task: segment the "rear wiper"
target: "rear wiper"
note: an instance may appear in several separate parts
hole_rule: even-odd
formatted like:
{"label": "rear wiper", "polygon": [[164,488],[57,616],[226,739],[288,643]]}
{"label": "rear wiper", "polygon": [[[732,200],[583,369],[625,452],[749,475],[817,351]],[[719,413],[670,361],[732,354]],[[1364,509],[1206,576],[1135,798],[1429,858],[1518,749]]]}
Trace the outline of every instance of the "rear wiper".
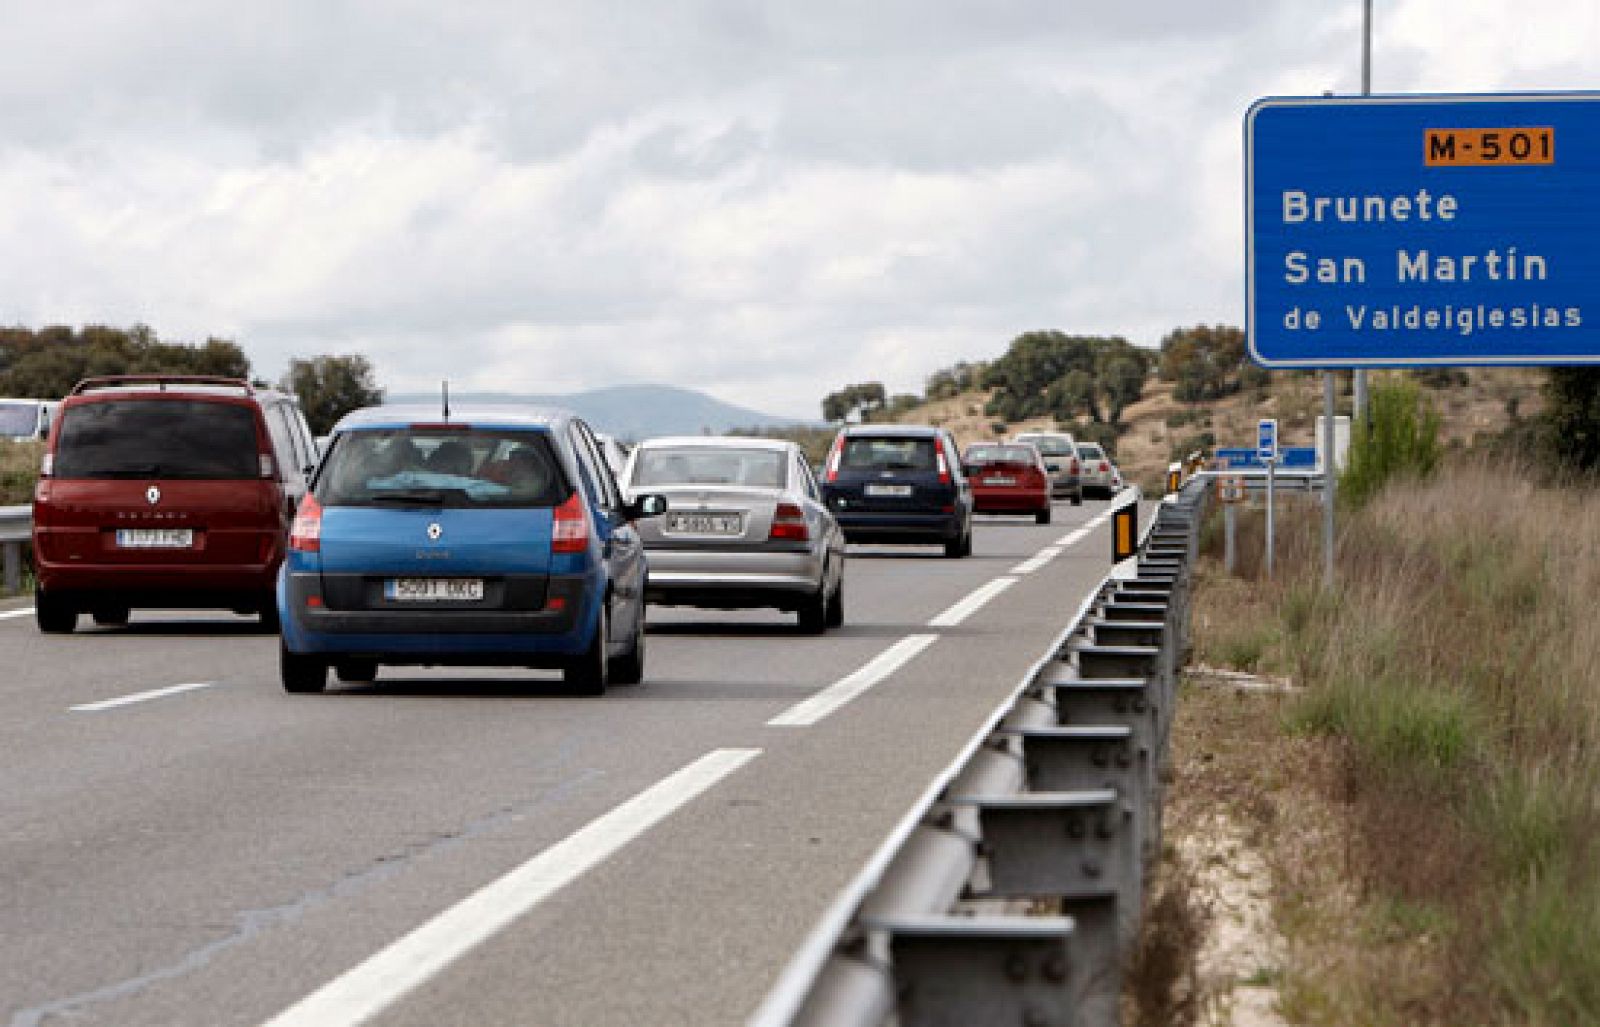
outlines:
{"label": "rear wiper", "polygon": [[885,465],[887,469],[892,470],[904,471],[911,470],[919,470],[919,464],[900,462],[891,462]]}
{"label": "rear wiper", "polygon": [[400,503],[398,504],[444,506],[447,493],[461,490],[428,489],[404,491],[400,490],[386,491],[374,494],[371,498],[372,502]]}

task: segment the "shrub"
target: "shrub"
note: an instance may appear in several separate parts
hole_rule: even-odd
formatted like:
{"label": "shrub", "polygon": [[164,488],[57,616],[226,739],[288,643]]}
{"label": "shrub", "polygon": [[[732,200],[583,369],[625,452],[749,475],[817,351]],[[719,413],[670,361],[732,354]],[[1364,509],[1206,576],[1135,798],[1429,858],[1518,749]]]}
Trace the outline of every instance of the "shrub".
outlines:
{"label": "shrub", "polygon": [[1441,418],[1414,384],[1401,380],[1379,383],[1369,394],[1369,420],[1353,424],[1348,463],[1338,485],[1340,498],[1353,508],[1363,506],[1391,479],[1399,477],[1427,478],[1436,469],[1441,453],[1440,436]]}

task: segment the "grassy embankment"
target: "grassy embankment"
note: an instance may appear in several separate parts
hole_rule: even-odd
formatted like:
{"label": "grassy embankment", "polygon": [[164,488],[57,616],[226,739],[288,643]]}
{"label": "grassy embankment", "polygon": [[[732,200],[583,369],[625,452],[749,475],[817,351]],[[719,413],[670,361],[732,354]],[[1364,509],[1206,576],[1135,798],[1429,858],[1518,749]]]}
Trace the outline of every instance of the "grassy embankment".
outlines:
{"label": "grassy embankment", "polygon": [[[29,442],[11,443],[0,439],[0,506],[17,505],[31,503],[40,460],[44,450],[44,442]],[[24,585],[26,590],[32,590],[31,577],[25,575]],[[4,586],[0,583],[0,595],[5,595]]]}
{"label": "grassy embankment", "polygon": [[[1592,489],[1549,489],[1503,467],[1469,463],[1451,467],[1430,483],[1394,483],[1341,523],[1337,589],[1321,589],[1320,513],[1309,505],[1280,519],[1278,580],[1248,584],[1223,578],[1215,561],[1203,575],[1196,606],[1197,657],[1206,662],[1287,675],[1301,688],[1279,706],[1283,731],[1319,745],[1336,770],[1323,776],[1347,842],[1304,857],[1338,864],[1354,898],[1355,918],[1327,913],[1348,908],[1308,893],[1291,857],[1278,863],[1275,915],[1292,948],[1280,990],[1282,1010],[1293,1023],[1600,1023],[1600,558],[1600,512]],[[1241,572],[1254,576],[1262,541],[1258,514],[1241,518]],[[1219,558],[1221,534],[1214,521],[1207,529],[1206,550]]]}

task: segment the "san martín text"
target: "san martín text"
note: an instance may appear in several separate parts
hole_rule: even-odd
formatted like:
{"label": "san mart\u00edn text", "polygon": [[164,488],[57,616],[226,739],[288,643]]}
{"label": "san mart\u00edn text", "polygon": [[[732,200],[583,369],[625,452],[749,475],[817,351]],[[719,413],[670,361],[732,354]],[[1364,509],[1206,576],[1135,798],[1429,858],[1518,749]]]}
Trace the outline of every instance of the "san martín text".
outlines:
{"label": "san mart\u00edn text", "polygon": [[[1549,280],[1550,269],[1547,257],[1509,245],[1467,253],[1446,253],[1430,247],[1396,248],[1388,267],[1370,267],[1366,257],[1332,256],[1294,248],[1283,256],[1283,278],[1289,285],[1360,285],[1374,280],[1373,276],[1389,272],[1398,284],[1523,283]],[[1340,313],[1351,331],[1452,331],[1466,336],[1486,329],[1579,328],[1582,324],[1582,308],[1535,302],[1454,304],[1420,302],[1382,306],[1344,302]],[[1321,223],[1454,222],[1465,213],[1456,196],[1422,189],[1409,195],[1320,196],[1297,190],[1283,190],[1281,213],[1287,227]],[[1295,305],[1285,313],[1285,329],[1315,331],[1325,326],[1325,313],[1320,309]]]}

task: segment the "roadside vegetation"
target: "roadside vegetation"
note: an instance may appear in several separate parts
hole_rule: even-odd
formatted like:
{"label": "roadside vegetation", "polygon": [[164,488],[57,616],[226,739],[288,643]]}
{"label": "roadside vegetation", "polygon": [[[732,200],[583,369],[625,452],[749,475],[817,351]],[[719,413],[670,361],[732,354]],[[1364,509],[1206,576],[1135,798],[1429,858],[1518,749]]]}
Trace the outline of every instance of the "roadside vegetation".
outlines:
{"label": "roadside vegetation", "polygon": [[40,463],[44,450],[44,443],[40,441],[11,441],[0,440],[0,506],[17,505],[31,503]]}
{"label": "roadside vegetation", "polygon": [[[1350,505],[1341,517],[1335,589],[1321,583],[1320,512],[1313,503],[1286,503],[1279,520],[1277,579],[1260,581],[1261,520],[1248,512],[1240,520],[1241,579],[1222,576],[1220,532],[1209,526],[1195,608],[1197,661],[1286,677],[1295,688],[1276,708],[1282,734],[1316,746],[1305,776],[1320,781],[1325,823],[1296,831],[1302,837],[1332,835],[1341,841],[1280,851],[1274,863],[1276,921],[1291,949],[1280,985],[1279,1009],[1291,1023],[1600,1023],[1600,703],[1600,617],[1600,517],[1593,481],[1569,460],[1557,470],[1499,456],[1441,457],[1429,442],[1437,422],[1404,384],[1377,389],[1378,428],[1352,455]],[[1333,880],[1312,877],[1302,859],[1333,866]],[[1286,830],[1281,819],[1258,825],[1269,834]]]}

